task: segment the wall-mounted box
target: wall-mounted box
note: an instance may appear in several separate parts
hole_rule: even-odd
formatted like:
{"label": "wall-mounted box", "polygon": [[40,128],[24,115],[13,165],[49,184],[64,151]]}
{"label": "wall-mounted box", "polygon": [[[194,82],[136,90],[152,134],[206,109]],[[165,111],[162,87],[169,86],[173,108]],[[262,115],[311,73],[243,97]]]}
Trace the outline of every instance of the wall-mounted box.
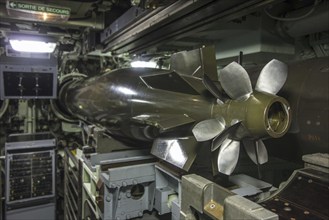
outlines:
{"label": "wall-mounted box", "polygon": [[[51,99],[57,97],[57,73],[58,75],[57,59],[53,58],[47,60],[43,59],[10,57],[1,57],[0,70],[0,99]],[[12,60],[15,59],[15,62]]]}

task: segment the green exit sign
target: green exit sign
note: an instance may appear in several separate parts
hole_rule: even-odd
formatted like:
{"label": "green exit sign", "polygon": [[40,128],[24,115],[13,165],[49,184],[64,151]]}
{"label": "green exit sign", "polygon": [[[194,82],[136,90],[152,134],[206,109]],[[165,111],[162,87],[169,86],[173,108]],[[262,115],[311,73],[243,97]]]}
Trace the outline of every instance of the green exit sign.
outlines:
{"label": "green exit sign", "polygon": [[27,11],[33,13],[45,13],[58,15],[63,16],[70,16],[70,8],[59,7],[57,6],[52,6],[37,4],[28,2],[12,1],[7,1],[7,9],[21,11]]}

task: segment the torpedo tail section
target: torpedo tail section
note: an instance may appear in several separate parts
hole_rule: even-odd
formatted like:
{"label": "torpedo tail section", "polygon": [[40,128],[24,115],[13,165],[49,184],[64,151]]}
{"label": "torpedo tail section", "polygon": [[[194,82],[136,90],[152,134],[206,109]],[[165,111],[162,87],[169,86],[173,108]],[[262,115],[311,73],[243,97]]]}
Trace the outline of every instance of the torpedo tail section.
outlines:
{"label": "torpedo tail section", "polygon": [[262,139],[269,137],[277,138],[282,136],[288,131],[291,120],[290,106],[286,100],[276,95],[285,83],[287,76],[287,66],[283,63],[277,60],[272,60],[262,70],[256,84],[255,91],[253,91],[247,71],[239,64],[234,61],[219,72],[219,80],[224,91],[231,98],[228,100],[223,100],[223,96],[211,80],[205,74],[203,81],[205,86],[213,95],[218,101],[221,114],[216,115],[215,118],[204,120],[196,124],[192,130],[196,140],[200,142],[211,140],[211,149],[214,155],[212,163],[215,168],[214,175],[218,172],[229,175],[233,172],[237,164],[240,150],[241,142],[251,160],[258,165],[268,162],[268,156],[266,148]]}

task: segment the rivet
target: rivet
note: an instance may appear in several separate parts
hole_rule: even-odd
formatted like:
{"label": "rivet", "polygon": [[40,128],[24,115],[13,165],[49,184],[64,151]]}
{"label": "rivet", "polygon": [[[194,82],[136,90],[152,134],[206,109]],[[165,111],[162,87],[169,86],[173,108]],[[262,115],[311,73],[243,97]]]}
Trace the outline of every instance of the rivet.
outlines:
{"label": "rivet", "polygon": [[308,211],[304,211],[305,216],[306,215],[309,215],[311,213]]}

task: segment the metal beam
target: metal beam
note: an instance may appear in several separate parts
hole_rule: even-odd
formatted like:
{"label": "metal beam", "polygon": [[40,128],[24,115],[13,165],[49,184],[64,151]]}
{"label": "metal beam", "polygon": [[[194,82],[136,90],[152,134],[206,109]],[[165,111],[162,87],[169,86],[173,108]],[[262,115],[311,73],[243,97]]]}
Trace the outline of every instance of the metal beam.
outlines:
{"label": "metal beam", "polygon": [[117,53],[128,52],[132,53],[142,51],[147,49],[164,43],[172,40],[184,37],[196,32],[204,30],[215,24],[223,23],[248,14],[257,10],[277,0],[253,0],[245,1],[241,0],[231,1],[227,0],[217,1],[183,1],[181,0],[163,9],[156,15],[143,22],[133,24],[128,27],[119,35],[107,37],[104,52],[111,51],[116,51]]}

